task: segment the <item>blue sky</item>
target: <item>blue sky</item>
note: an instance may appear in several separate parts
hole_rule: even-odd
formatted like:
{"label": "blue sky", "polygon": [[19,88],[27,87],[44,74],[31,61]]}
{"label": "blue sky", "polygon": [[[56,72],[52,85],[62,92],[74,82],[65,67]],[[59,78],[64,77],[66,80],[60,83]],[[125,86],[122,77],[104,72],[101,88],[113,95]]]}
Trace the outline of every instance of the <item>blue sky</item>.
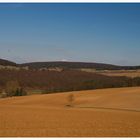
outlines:
{"label": "blue sky", "polygon": [[63,60],[72,61],[97,62],[108,63],[120,65],[140,65],[140,4],[128,4],[130,3],[125,4],[121,3],[122,4],[97,4],[99,3],[85,4],[59,3],[33,4],[17,3],[9,4],[11,3],[3,4],[1,2],[0,7],[0,58],[8,59],[16,62],[21,63],[35,61],[59,61]]}

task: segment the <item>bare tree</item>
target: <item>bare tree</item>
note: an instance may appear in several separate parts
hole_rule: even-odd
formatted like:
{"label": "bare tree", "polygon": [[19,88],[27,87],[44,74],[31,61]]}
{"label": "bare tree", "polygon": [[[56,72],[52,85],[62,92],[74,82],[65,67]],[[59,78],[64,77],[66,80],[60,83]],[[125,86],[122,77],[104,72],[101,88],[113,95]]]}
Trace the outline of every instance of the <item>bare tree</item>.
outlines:
{"label": "bare tree", "polygon": [[67,106],[72,107],[73,107],[74,103],[74,95],[73,94],[69,94],[67,98],[68,102]]}

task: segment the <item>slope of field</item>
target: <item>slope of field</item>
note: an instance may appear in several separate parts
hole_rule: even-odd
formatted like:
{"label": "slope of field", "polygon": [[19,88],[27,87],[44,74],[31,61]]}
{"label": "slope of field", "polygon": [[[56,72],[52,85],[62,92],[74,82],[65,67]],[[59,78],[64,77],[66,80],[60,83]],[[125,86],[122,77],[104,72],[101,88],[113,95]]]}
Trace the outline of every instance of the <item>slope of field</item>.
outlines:
{"label": "slope of field", "polygon": [[99,72],[98,71],[98,75],[99,73],[107,76],[124,76],[133,78],[136,77],[140,77],[140,70],[115,70],[113,71]]}
{"label": "slope of field", "polygon": [[116,76],[120,76],[118,77],[123,76],[130,77],[131,78],[140,77],[140,70],[102,70],[88,69],[80,69],[78,70],[90,73],[93,73],[100,74],[108,76],[114,76],[112,77]]}
{"label": "slope of field", "polygon": [[[91,137],[98,136],[140,136],[140,87],[135,87],[131,88],[120,88],[108,89],[96,90],[82,91],[53,94],[39,95],[35,95],[20,97],[15,97],[3,99],[0,99],[0,136],[45,136],[43,137],[52,136],[72,136],[93,136]],[[68,104],[67,98],[70,93],[73,93],[75,98],[74,103],[74,107],[70,108],[65,106]]]}
{"label": "slope of field", "polygon": [[25,88],[42,89],[53,92],[57,90],[60,91],[69,91],[76,90],[91,89],[100,88],[113,87],[130,86],[136,86],[140,85],[140,79],[134,83],[132,85],[133,79],[131,79],[124,77],[120,77],[100,75],[100,74],[84,72],[76,70],[65,70],[61,72],[57,71],[50,71],[30,70],[6,70],[2,69],[4,70],[0,70],[0,88],[5,88],[5,85],[10,81],[18,81],[21,86]]}

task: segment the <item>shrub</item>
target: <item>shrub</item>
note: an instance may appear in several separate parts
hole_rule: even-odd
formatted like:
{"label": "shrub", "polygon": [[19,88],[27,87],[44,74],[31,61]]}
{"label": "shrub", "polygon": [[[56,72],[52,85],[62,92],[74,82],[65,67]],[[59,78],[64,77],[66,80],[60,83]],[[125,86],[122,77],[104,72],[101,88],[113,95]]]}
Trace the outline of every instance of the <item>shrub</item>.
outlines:
{"label": "shrub", "polygon": [[8,83],[7,81],[6,87],[6,91],[5,89],[7,96],[11,97],[14,96],[22,96],[27,95],[26,91],[24,89],[23,91],[23,87],[22,89],[17,81],[9,81]]}
{"label": "shrub", "polygon": [[13,97],[11,96],[13,96],[17,93],[17,89],[20,88],[19,83],[16,81],[8,81],[6,84],[6,89],[5,90],[7,94],[7,96]]}
{"label": "shrub", "polygon": [[3,90],[1,93],[0,98],[4,98],[7,97],[7,93]]}

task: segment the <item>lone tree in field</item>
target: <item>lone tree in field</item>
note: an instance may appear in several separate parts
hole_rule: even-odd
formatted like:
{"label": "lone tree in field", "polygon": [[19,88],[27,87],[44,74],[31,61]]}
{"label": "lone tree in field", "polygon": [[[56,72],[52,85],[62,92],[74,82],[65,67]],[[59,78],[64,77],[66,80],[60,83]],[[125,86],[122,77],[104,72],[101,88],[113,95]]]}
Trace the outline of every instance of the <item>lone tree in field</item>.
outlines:
{"label": "lone tree in field", "polygon": [[69,94],[67,98],[68,99],[68,103],[67,106],[72,107],[73,107],[74,101],[74,95],[73,94]]}

